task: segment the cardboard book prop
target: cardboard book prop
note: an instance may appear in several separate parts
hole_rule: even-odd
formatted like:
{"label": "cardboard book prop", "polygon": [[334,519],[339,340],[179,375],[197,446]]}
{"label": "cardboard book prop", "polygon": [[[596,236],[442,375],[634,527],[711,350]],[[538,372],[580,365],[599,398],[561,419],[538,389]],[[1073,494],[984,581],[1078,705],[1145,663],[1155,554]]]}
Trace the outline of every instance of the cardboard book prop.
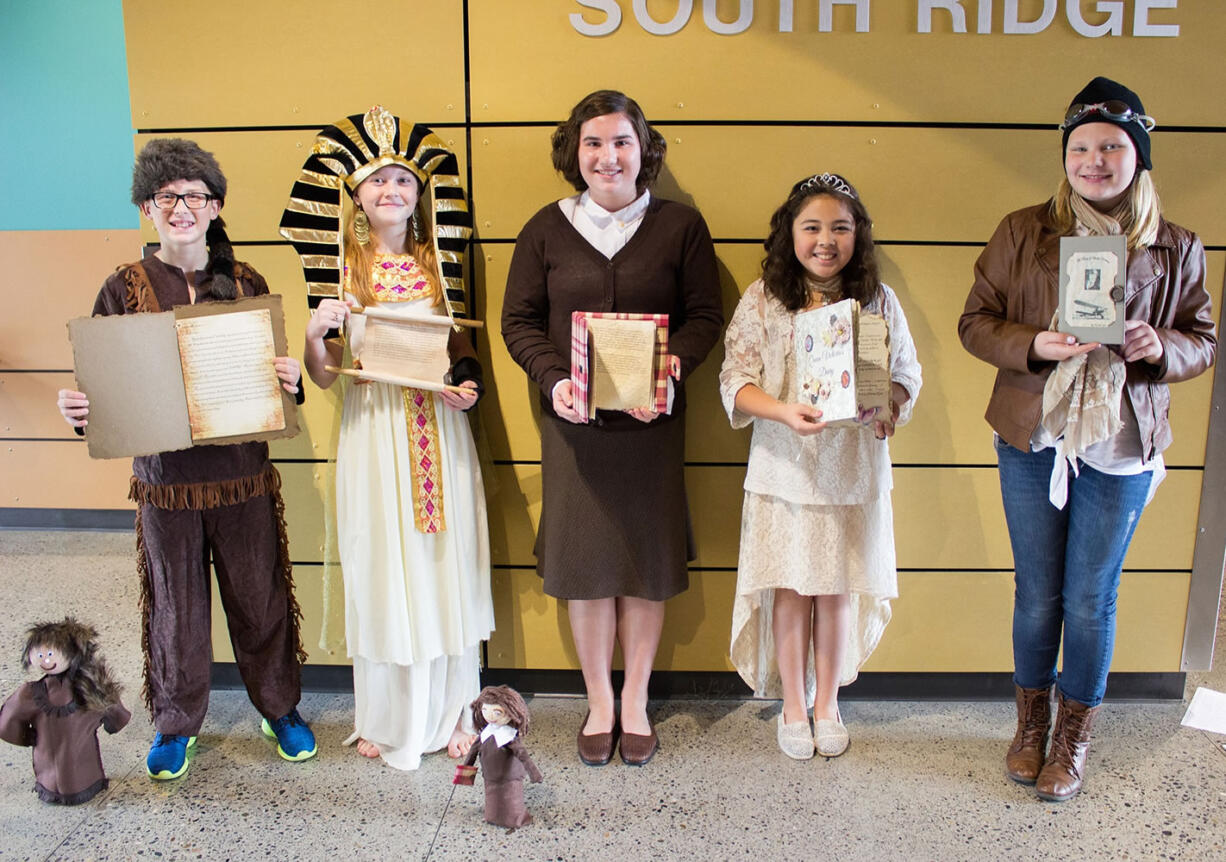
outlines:
{"label": "cardboard book prop", "polygon": [[289,438],[299,431],[295,398],[284,390],[274,368],[274,357],[288,355],[280,295],[266,295],[230,301],[178,306],[167,312],[78,318],[68,322],[77,387],[90,398],[86,436],[91,458],[117,458],[180,450],[198,446]]}

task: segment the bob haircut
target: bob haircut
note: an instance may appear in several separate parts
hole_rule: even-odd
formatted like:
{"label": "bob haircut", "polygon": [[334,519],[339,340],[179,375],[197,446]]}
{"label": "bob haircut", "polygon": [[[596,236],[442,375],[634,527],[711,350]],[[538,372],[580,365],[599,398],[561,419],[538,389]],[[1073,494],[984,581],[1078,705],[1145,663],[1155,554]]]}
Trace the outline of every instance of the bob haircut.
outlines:
{"label": "bob haircut", "polygon": [[[778,300],[790,311],[800,311],[807,307],[810,301],[807,271],[796,257],[793,236],[793,225],[800,212],[812,198],[822,195],[830,196],[846,205],[854,218],[855,232],[853,254],[841,273],[843,294],[867,306],[879,293],[879,278],[872,235],[872,223],[858,193],[843,177],[832,174],[812,176],[793,185],[786,201],[772,214],[769,235],[764,244],[767,254],[762,263],[764,286],[767,294]],[[837,182],[829,185],[821,181],[826,175]]]}
{"label": "bob haircut", "polygon": [[589,188],[580,172],[578,158],[581,128],[585,122],[604,115],[621,113],[627,116],[637,135],[641,153],[640,171],[635,181],[637,191],[640,195],[656,180],[662,167],[667,148],[666,142],[662,135],[649,125],[638,104],[622,92],[611,90],[598,90],[584,97],[572,110],[568,119],[557,126],[552,136],[552,161],[555,168],[579,193]]}

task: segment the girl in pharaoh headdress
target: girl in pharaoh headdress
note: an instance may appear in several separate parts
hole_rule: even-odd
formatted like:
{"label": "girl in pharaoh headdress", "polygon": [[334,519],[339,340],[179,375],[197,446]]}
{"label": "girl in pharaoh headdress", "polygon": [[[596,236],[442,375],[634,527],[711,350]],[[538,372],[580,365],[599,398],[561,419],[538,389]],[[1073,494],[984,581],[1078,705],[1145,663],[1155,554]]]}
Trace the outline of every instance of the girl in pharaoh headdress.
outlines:
{"label": "girl in pharaoh headdress", "polygon": [[[493,628],[486,513],[480,469],[466,415],[482,393],[481,370],[468,334],[454,327],[449,338],[450,381],[458,390],[438,392],[346,377],[336,465],[337,544],[344,577],[346,637],[354,667],[356,744],[359,753],[402,769],[417,769],[422,754],[446,748],[453,758],[466,755],[474,738],[461,719],[479,690],[479,648]],[[461,260],[471,228],[463,191],[459,186],[454,155],[428,128],[408,125],[378,106],[321,130],[280,226],[299,251],[316,307],[306,329],[304,364],[311,379],[325,390],[336,383],[346,348],[355,356],[361,353],[366,316],[352,313],[355,308],[374,308],[409,317],[465,317]],[[319,268],[321,251],[330,250],[332,267]],[[320,246],[321,233],[336,238],[337,247]],[[434,203],[434,219],[425,207],[427,188]]]}

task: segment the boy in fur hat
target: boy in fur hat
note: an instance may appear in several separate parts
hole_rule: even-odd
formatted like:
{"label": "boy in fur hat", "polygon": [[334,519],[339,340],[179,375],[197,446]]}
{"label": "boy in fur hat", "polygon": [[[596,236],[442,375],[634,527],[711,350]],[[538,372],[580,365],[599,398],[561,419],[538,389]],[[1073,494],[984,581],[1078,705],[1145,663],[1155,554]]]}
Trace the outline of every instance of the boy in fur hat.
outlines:
{"label": "boy in fur hat", "polygon": [[[157,732],[147,760],[148,775],[158,780],[183,776],[207,708],[211,659],[209,563],[212,559],[239,669],[253,703],[263,717],[263,733],[277,739],[277,754],[290,761],[304,760],[316,754],[315,738],[295,709],[300,697],[300,666],[305,657],[297,630],[301,613],[294,598],[279,476],[262,441],[190,449],[134,458],[130,497],[137,505],[136,533],[144,620],[145,674],[144,698]],[[159,232],[160,248],[140,262],[123,265],[105,281],[94,306],[93,315],[159,312],[181,304],[218,301],[269,293],[264,279],[249,265],[235,261],[220,212],[226,198],[227,182],[214,156],[191,141],[171,138],[151,140],[138,155],[133,174],[132,201]],[[60,390],[57,404],[63,417],[80,433],[87,433],[89,403],[85,392]],[[291,357],[278,357],[273,364],[285,390],[301,398],[299,362]]]}

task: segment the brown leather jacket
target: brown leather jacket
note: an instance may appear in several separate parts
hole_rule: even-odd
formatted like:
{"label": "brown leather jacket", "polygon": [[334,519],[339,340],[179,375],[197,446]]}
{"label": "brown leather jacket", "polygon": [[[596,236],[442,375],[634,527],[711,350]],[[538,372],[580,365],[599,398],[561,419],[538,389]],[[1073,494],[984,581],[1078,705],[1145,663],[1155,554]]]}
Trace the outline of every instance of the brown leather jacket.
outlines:
{"label": "brown leather jacket", "polygon": [[[1026,452],[1040,418],[1044,384],[1056,363],[1028,361],[1028,353],[1035,334],[1049,326],[1058,301],[1059,237],[1050,220],[1048,202],[1010,213],[1000,224],[974,266],[975,278],[957,329],[968,352],[999,368],[985,418],[1005,442]],[[1146,462],[1169,446],[1172,436],[1168,419],[1170,395],[1167,384],[1197,376],[1214,362],[1217,344],[1210,298],[1204,286],[1205,260],[1203,245],[1195,234],[1163,219],[1154,245],[1128,253],[1126,289],[1126,318],[1146,320],[1156,330],[1165,350],[1159,366],[1140,361],[1128,363],[1125,393],[1136,413]]]}

